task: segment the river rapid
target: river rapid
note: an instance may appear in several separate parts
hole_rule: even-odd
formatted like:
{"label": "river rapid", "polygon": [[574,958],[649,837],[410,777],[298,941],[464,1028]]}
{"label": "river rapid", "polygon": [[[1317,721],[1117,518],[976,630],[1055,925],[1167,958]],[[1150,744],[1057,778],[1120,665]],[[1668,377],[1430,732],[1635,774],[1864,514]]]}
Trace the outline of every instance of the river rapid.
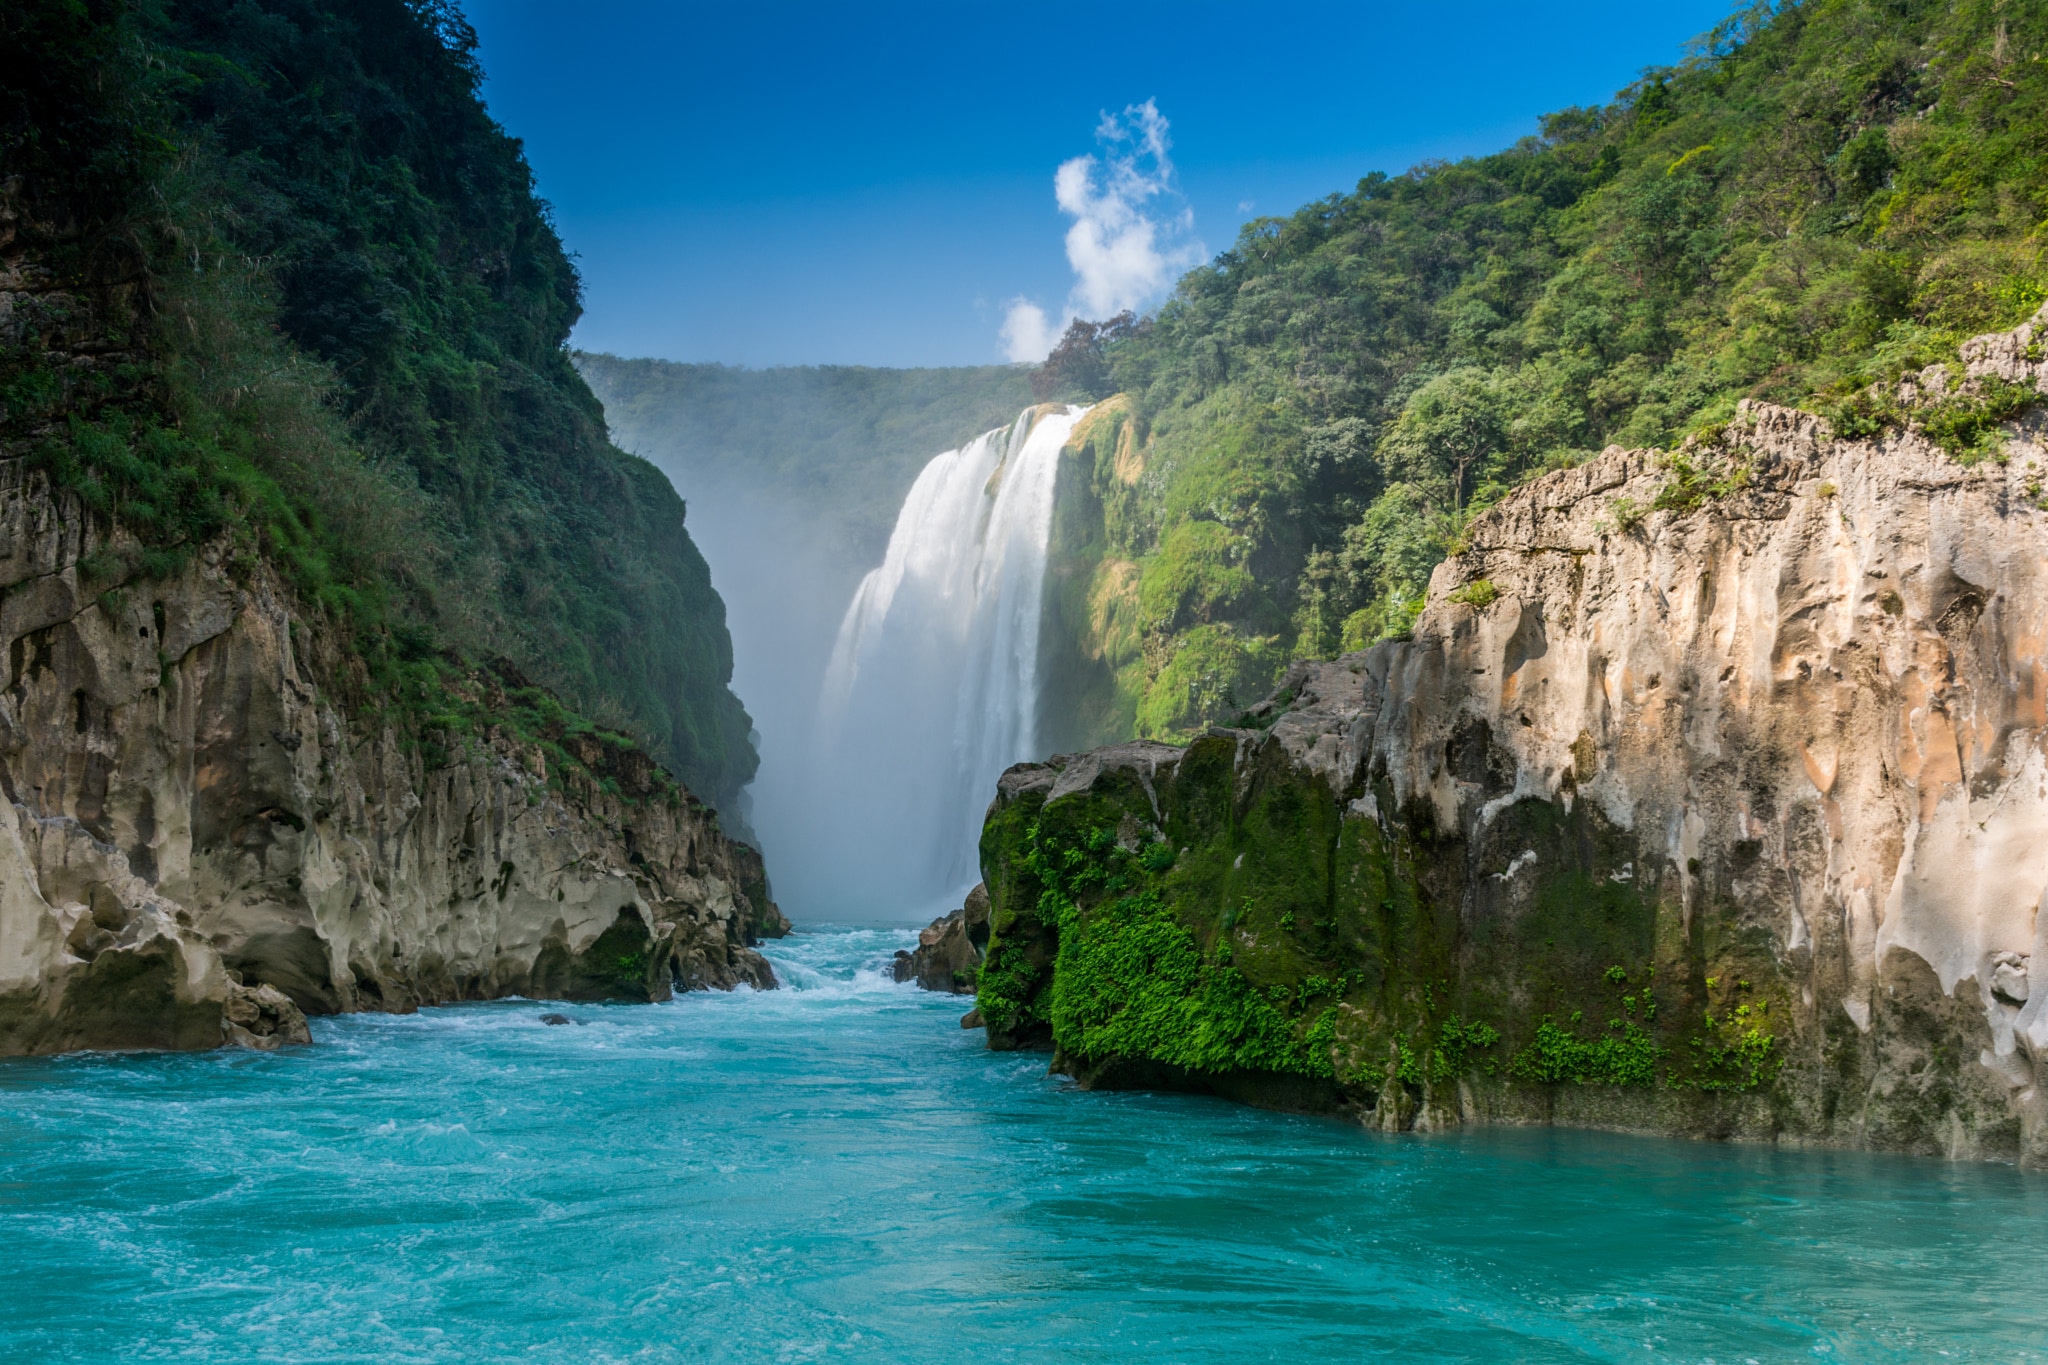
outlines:
{"label": "river rapid", "polygon": [[1044,1074],[1044,1056],[992,1055],[955,1023],[966,1002],[892,984],[878,968],[907,932],[820,929],[768,947],[786,990],[691,995],[661,1006],[560,1006],[573,1025],[543,1026],[544,1006],[518,1001],[315,1021],[316,1047],[276,1054],[100,1055],[0,1063],[0,1359],[12,1361],[1130,1361],[2040,1360],[2048,1357],[2048,1298],[2039,1292],[2040,1249],[2048,1243],[2048,1174],[1854,1153],[1792,1152],[1551,1130],[1395,1137],[1188,1096],[1085,1093]]}

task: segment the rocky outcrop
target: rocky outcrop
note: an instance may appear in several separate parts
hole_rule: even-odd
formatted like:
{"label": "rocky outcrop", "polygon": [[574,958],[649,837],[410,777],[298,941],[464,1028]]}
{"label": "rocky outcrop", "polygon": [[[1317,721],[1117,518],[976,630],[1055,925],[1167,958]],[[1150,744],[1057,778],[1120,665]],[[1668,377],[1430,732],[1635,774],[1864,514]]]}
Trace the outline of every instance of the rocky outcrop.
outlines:
{"label": "rocky outcrop", "polygon": [[968,894],[962,907],[936,920],[920,932],[916,950],[898,950],[891,966],[896,982],[915,982],[926,990],[963,994],[974,993],[976,975],[988,937],[989,896],[985,885],[977,884]]}
{"label": "rocky outcrop", "polygon": [[[643,752],[591,735],[563,734],[560,744],[582,761],[550,774],[541,750],[497,727],[413,743],[339,698],[360,690],[354,662],[263,568],[210,549],[167,577],[141,576],[139,548],[19,459],[0,463],[0,854],[0,1054],[84,1048],[187,1048],[306,1040],[304,1014],[388,1009],[516,994],[565,999],[660,1000],[676,989],[775,984],[768,964],[749,944],[787,927],[769,900],[759,855],[720,833],[715,815],[664,777]],[[505,680],[478,674],[472,687],[490,693]]]}
{"label": "rocky outcrop", "polygon": [[[2048,1161],[2048,513],[2041,510],[2048,449],[2038,415],[2007,431],[2003,456],[1963,464],[1911,429],[1846,442],[1809,413],[1750,404],[1712,447],[1671,456],[1619,450],[1524,486],[1473,523],[1464,552],[1440,565],[1414,639],[1293,670],[1269,705],[1184,749],[1134,745],[1011,770],[992,805],[983,847],[994,933],[979,999],[995,1046],[1055,1045],[1058,1065],[1096,1083],[1175,1080],[1290,1105],[1345,1104],[1384,1128],[1547,1121]],[[2040,384],[2045,371],[2032,326],[1966,346],[1967,373]],[[1940,396],[1960,377],[1936,370],[1908,387]]]}

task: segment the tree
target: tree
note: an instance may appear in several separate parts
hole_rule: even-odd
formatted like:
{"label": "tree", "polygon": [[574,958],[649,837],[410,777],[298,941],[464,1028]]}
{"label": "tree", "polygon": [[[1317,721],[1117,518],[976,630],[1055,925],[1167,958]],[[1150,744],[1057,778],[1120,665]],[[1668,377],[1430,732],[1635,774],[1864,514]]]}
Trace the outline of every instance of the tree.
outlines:
{"label": "tree", "polygon": [[1447,489],[1453,515],[1462,509],[1468,483],[1485,461],[1504,450],[1512,416],[1505,396],[1488,372],[1466,366],[1435,377],[1416,390],[1380,442],[1380,455],[1390,473],[1435,491]]}
{"label": "tree", "polygon": [[1101,323],[1075,318],[1056,347],[1031,377],[1034,396],[1042,402],[1064,399],[1092,402],[1108,396],[1115,388],[1106,349],[1107,345],[1137,334],[1141,325],[1132,310],[1127,310]]}

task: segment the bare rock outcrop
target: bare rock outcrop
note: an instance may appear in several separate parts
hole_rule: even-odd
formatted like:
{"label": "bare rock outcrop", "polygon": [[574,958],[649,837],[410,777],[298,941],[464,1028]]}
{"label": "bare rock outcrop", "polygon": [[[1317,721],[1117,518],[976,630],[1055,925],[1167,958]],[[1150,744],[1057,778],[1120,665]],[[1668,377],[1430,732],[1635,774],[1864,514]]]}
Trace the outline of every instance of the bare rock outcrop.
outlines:
{"label": "bare rock outcrop", "polygon": [[916,950],[899,950],[891,966],[895,981],[914,982],[926,990],[972,995],[976,976],[988,935],[989,898],[986,886],[978,883],[966,896],[963,906],[936,920],[920,932]]}
{"label": "bare rock outcrop", "polygon": [[594,768],[549,774],[538,752],[497,728],[464,738],[434,757],[336,699],[352,662],[261,566],[233,565],[214,547],[166,579],[138,576],[133,544],[20,460],[0,461],[0,995],[0,1054],[85,1048],[187,1048],[306,1040],[305,1014],[387,1009],[514,994],[573,999],[661,1000],[675,989],[775,984],[770,967],[750,944],[787,926],[770,902],[758,853],[720,833],[714,813],[659,776],[645,753],[591,744]]}

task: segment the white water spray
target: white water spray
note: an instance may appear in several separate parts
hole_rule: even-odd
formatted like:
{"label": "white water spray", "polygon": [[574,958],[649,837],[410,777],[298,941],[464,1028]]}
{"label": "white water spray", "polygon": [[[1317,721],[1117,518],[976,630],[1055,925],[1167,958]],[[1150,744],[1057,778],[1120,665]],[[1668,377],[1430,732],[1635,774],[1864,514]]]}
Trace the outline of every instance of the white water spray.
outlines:
{"label": "white water spray", "polygon": [[937,906],[975,881],[979,827],[996,778],[1010,764],[1037,755],[1038,654],[1047,550],[1060,452],[1084,409],[1047,406],[1028,410],[1013,424],[934,458],[922,471],[899,513],[883,564],[865,576],[843,620],[824,683],[819,734],[822,801],[805,861],[834,877],[839,911],[906,915]]}

